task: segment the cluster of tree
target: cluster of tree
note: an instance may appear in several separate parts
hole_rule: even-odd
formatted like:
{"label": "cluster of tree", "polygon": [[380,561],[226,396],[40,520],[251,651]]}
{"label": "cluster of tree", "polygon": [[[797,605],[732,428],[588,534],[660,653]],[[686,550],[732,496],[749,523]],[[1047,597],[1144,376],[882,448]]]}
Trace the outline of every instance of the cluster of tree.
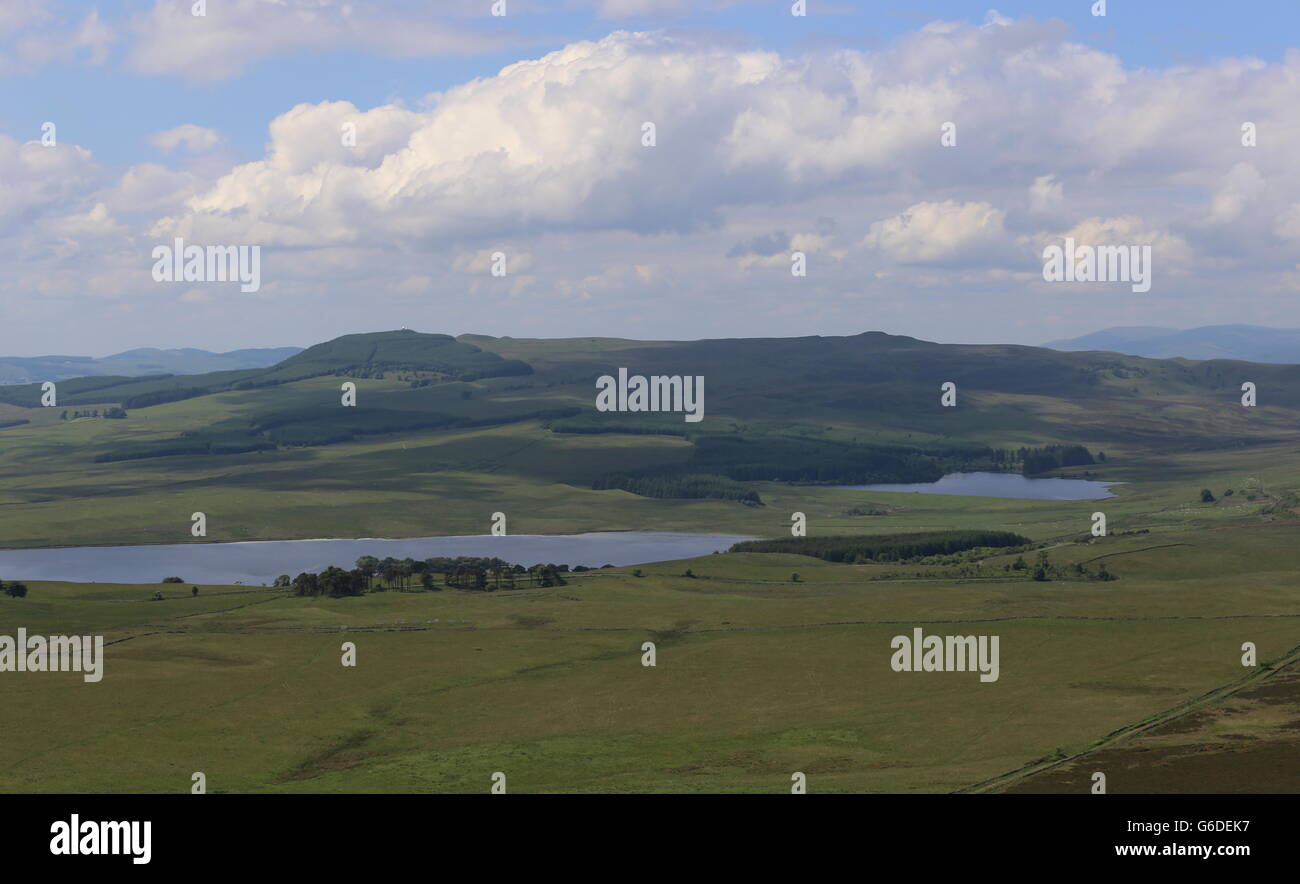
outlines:
{"label": "cluster of tree", "polygon": [[652,498],[734,500],[753,505],[763,505],[761,498],[756,492],[729,478],[716,475],[688,474],[675,475],[671,469],[648,474],[610,473],[599,477],[591,486],[596,490],[617,489]]}
{"label": "cluster of tree", "polygon": [[[448,575],[472,571],[488,572],[497,569],[518,567],[496,557],[432,557],[424,559],[386,557],[382,559],[372,556],[364,556],[357,559],[355,564],[366,576],[369,581],[379,578],[381,588],[405,590],[415,582],[425,589],[435,588],[434,575]],[[456,586],[448,579],[444,579],[445,585]]]}
{"label": "cluster of tree", "polygon": [[813,537],[788,538],[739,542],[731,547],[732,552],[767,552],[809,555],[829,561],[851,563],[905,561],[925,556],[949,554],[975,548],[1004,548],[1030,545],[1031,540],[1011,532],[978,530],[959,530],[909,533],[886,535]]}
{"label": "cluster of tree", "polygon": [[26,419],[13,419],[15,420],[0,421],[0,429],[28,424],[31,422]]}
{"label": "cluster of tree", "polygon": [[199,432],[184,434],[176,439],[148,441],[122,442],[96,455],[92,460],[98,463],[183,455],[223,455],[275,449],[277,444],[269,440],[256,438],[245,434],[223,433],[219,435]]}
{"label": "cluster of tree", "polygon": [[[1288,519],[1292,518],[1293,514],[1300,509],[1300,497],[1293,491],[1283,491],[1270,503],[1261,508],[1260,512],[1264,514],[1283,516]],[[1248,500],[1252,499],[1249,495]]]}
{"label": "cluster of tree", "polygon": [[460,568],[447,572],[444,576],[447,585],[454,588],[485,591],[512,590],[526,586],[538,586],[546,588],[567,585],[560,568],[552,564],[536,565],[526,569],[518,565],[488,569],[476,568]]}
{"label": "cluster of tree", "polygon": [[170,576],[166,577],[160,582],[164,584],[180,584],[186,582],[181,577],[177,576]]}
{"label": "cluster of tree", "polygon": [[[127,413],[122,407],[110,407],[105,409],[102,416],[108,419],[123,419],[127,417]],[[87,411],[74,410],[71,415],[71,419],[88,418],[99,418],[101,415],[99,409],[95,409]],[[60,420],[69,420],[69,413],[66,409],[61,412]]]}
{"label": "cluster of tree", "polygon": [[367,575],[359,568],[346,571],[333,565],[318,574],[307,572],[300,573],[290,583],[295,596],[327,596],[331,597],[360,596],[366,591],[369,581]]}
{"label": "cluster of tree", "polygon": [[1076,575],[1092,580],[1105,581],[1112,581],[1117,579],[1117,576],[1108,570],[1104,562],[1098,562],[1097,572],[1091,572],[1081,563],[1075,563],[1074,568]]}
{"label": "cluster of tree", "polygon": [[0,590],[6,595],[12,598],[25,598],[28,593],[28,588],[24,583],[18,582],[12,582],[6,583],[0,580]]}
{"label": "cluster of tree", "polygon": [[[495,557],[433,557],[423,560],[364,556],[357,559],[355,568],[347,570],[332,566],[319,574],[304,572],[291,579],[287,573],[276,578],[273,585],[279,588],[291,588],[296,596],[358,596],[368,591],[405,590],[415,585],[424,590],[440,590],[444,587],[481,591],[508,590],[531,586],[550,587],[567,585],[563,575],[571,570],[569,565],[537,564],[527,568]],[[575,566],[572,571],[587,571],[586,566]]]}
{"label": "cluster of tree", "polygon": [[1054,576],[1058,576],[1058,568],[1050,562],[1047,551],[1044,550],[1039,552],[1037,560],[1032,575],[1032,579],[1039,582],[1044,582],[1049,580]]}
{"label": "cluster of tree", "polygon": [[1065,577],[1101,581],[1111,581],[1118,578],[1108,570],[1104,562],[1099,563],[1096,571],[1090,571],[1084,563],[1076,562],[1068,569],[1063,569],[1050,561],[1047,551],[1043,550],[1038,553],[1037,559],[1031,570],[1023,556],[1019,556],[1012,564],[1003,567],[1007,571],[1030,571],[1033,581],[1044,582]]}
{"label": "cluster of tree", "polygon": [[[1021,454],[972,443],[954,443],[924,447],[870,444],[790,434],[749,434],[743,432],[693,435],[686,430],[669,428],[650,421],[601,425],[584,420],[552,425],[557,431],[585,433],[612,432],[647,433],[674,433],[687,436],[694,441],[688,463],[612,473],[599,477],[593,485],[596,490],[615,488],[650,497],[724,499],[762,505],[758,494],[736,483],[770,481],[806,484],[864,484],[894,482],[931,482],[954,470],[1014,470],[1013,460]],[[1074,453],[1057,453],[1068,446],[1054,446],[1042,449],[1021,449],[1023,456],[1073,462]]]}
{"label": "cluster of tree", "polygon": [[1043,447],[1001,451],[1002,458],[1013,465],[1017,462],[1023,475],[1031,475],[1046,472],[1064,467],[1093,464],[1097,462],[1086,447],[1079,445],[1051,445]]}
{"label": "cluster of tree", "polygon": [[977,443],[950,443],[925,446],[883,445],[813,437],[807,434],[776,434],[741,432],[704,434],[673,424],[644,418],[600,421],[585,417],[550,424],[554,432],[583,433],[673,434],[687,437],[693,442],[689,460],[684,464],[655,466],[639,470],[613,472],[600,477],[592,484],[595,490],[620,489],[647,497],[732,500],[761,505],[758,494],[738,483],[768,481],[807,484],[855,484],[933,482],[950,472],[980,470],[1034,474],[1069,466],[1092,464],[1096,462],[1086,447],[1078,445],[1051,445],[1033,448],[996,449]]}

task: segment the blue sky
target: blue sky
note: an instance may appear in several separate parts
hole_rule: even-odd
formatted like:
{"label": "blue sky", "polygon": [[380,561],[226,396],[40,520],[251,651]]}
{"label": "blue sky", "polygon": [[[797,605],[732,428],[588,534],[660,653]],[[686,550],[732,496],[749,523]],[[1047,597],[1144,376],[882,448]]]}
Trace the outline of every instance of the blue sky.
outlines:
{"label": "blue sky", "polygon": [[[1092,1],[901,4],[809,1],[806,18],[791,17],[790,3],[731,0],[508,0],[504,19],[487,15],[491,1],[210,0],[201,19],[181,0],[95,3],[25,0],[0,7],[0,258],[21,269],[0,286],[8,323],[0,348],[6,356],[66,351],[100,354],[135,346],[235,347],[304,344],[351,331],[403,326],[454,333],[676,337],[846,333],[875,328],[939,340],[1034,343],[1124,324],[1184,326],[1233,322],[1299,327],[1300,186],[1292,145],[1299,135],[1300,3],[1109,0],[1105,18],[1091,15]],[[1157,284],[1140,300],[1122,286],[1044,288],[1037,271],[1041,244],[1065,237],[1155,245]],[[262,246],[268,284],[242,300],[225,288],[154,282],[149,275],[151,247],[177,236]],[[344,122],[359,121],[370,140],[350,154],[326,144]],[[649,153],[635,141],[643,118],[658,119],[665,142]],[[789,288],[789,254],[800,249],[812,257],[802,289]],[[499,250],[517,260],[507,281],[486,276],[487,256]],[[962,134],[956,151],[940,151],[934,129],[954,118]],[[1243,148],[1237,130],[1246,119],[1260,124],[1259,148]],[[56,122],[59,145],[41,152],[43,122]]]}
{"label": "blue sky", "polygon": [[[1156,67],[1203,62],[1218,57],[1248,55],[1275,62],[1300,32],[1300,4],[1281,0],[1180,0],[1177,4],[1139,0],[1110,0],[1105,18],[1093,17],[1088,0],[974,2],[935,0],[916,7],[887,2],[865,3],[844,0],[822,5],[813,0],[805,19],[790,17],[788,2],[759,2],[680,15],[598,16],[594,10],[508,13],[504,20],[485,17],[479,27],[519,33],[520,39],[510,49],[449,58],[393,58],[367,51],[293,52],[252,64],[242,76],[215,83],[189,84],[176,77],[142,76],[120,63],[97,65],[60,64],[10,72],[0,83],[0,132],[26,138],[48,119],[61,117],[76,127],[77,139],[107,163],[131,163],[150,152],[146,133],[191,122],[225,132],[241,158],[254,159],[266,139],[266,122],[287,108],[302,102],[345,99],[362,108],[397,100],[414,103],[423,96],[496,71],[526,55],[540,55],[578,39],[598,39],[615,28],[715,30],[727,38],[784,51],[826,46],[872,47],[935,19],[981,23],[991,8],[1011,18],[1059,19],[1069,24],[1074,38],[1115,54],[1131,67]],[[107,24],[124,25],[146,4],[71,2],[54,5],[70,21],[96,9]],[[209,15],[220,14],[220,0],[211,0]],[[405,4],[408,8],[437,7],[435,3]],[[819,14],[819,6],[834,8],[835,14]]]}

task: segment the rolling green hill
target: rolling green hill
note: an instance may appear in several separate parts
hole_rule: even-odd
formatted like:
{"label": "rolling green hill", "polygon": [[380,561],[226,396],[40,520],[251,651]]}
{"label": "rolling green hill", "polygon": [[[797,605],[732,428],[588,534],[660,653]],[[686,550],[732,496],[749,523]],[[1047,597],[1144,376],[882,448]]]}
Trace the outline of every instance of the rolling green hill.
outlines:
{"label": "rolling green hill", "polygon": [[[176,531],[171,511],[222,508],[226,539],[481,532],[488,512],[505,509],[547,516],[546,529],[673,527],[702,530],[724,524],[753,532],[758,511],[793,494],[808,499],[815,485],[931,481],[950,471],[988,470],[1043,474],[1148,474],[1166,459],[1289,445],[1300,422],[1300,367],[1220,361],[1199,363],[1013,346],[944,345],[874,332],[845,337],[647,342],[601,338],[538,340],[398,332],[350,335],[309,348],[270,368],[184,376],[137,378],[83,378],[59,382],[56,408],[39,408],[40,385],[0,388],[0,546],[164,540]],[[596,379],[623,367],[631,374],[704,376],[704,420],[687,423],[680,414],[597,412]],[[1259,406],[1241,407],[1241,384],[1257,384]],[[941,406],[940,386],[956,384],[956,407]],[[343,381],[357,384],[355,408],[342,404]]]}
{"label": "rolling green hill", "polygon": [[[529,374],[529,366],[516,360],[507,360],[445,335],[420,333],[404,330],[384,333],[348,335],[304,350],[270,367],[179,376],[122,377],[118,376],[74,378],[59,383],[59,403],[65,406],[112,402],[127,408],[139,408],[226,391],[278,385],[325,375],[369,377],[396,370],[428,373],[446,381]],[[41,405],[41,383],[0,387],[0,402],[29,407]]]}
{"label": "rolling green hill", "polygon": [[[34,407],[36,389],[0,406],[0,545],[8,547],[486,533],[494,511],[507,514],[512,535],[629,530],[719,531],[766,538],[714,556],[568,574],[564,586],[470,590],[448,582],[427,592],[388,578],[360,597],[297,596],[291,589],[31,581],[25,598],[0,596],[0,620],[46,633],[92,630],[110,642],[103,686],[90,691],[76,674],[0,682],[0,703],[25,713],[0,720],[0,791],[183,792],[201,763],[213,792],[483,792],[492,771],[507,771],[513,792],[782,792],[800,770],[814,792],[1054,791],[1087,794],[1092,770],[1111,770],[1113,791],[1295,791],[1277,772],[1296,752],[1296,526],[1300,521],[1297,367],[934,344],[891,336],[678,342],[451,337],[400,332],[339,338],[265,370],[169,379],[86,379],[59,384],[59,407]],[[971,468],[1083,476],[1121,482],[1106,501],[1022,500],[837,489],[828,484]],[[985,684],[972,672],[897,673],[890,666],[894,638],[911,630],[999,636],[1004,655],[998,680]],[[595,411],[596,378],[622,367],[641,374],[705,375],[705,417]],[[345,637],[366,663],[346,670],[337,655]],[[1260,406],[1241,407],[1241,382],[1258,384]],[[193,511],[207,514],[205,541],[189,535]],[[75,741],[31,742],[30,733],[84,734]],[[957,384],[957,406],[940,405],[940,384]],[[1259,666],[1242,666],[1244,641],[1258,645]],[[1106,537],[1089,533],[1098,508],[1109,520]],[[808,536],[791,537],[792,513],[806,517]],[[643,641],[656,643],[657,665],[642,666]],[[356,407],[341,402],[343,382],[356,384]]]}

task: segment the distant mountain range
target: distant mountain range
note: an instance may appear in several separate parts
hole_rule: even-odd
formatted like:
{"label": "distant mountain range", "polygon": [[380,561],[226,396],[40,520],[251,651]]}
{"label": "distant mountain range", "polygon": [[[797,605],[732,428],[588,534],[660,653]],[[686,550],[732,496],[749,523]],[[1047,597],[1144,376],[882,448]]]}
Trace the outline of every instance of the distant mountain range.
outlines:
{"label": "distant mountain range", "polygon": [[20,384],[94,376],[120,376],[131,377],[167,374],[185,375],[221,371],[262,368],[274,365],[302,351],[298,346],[277,348],[243,349],[220,353],[191,348],[170,349],[140,348],[100,358],[81,356],[0,357],[0,384]]}
{"label": "distant mountain range", "polygon": [[[1042,346],[1059,351],[1110,351],[1147,358],[1228,359],[1277,364],[1300,364],[1300,329],[1278,329],[1247,325],[1218,325],[1185,330],[1151,326],[1113,327],[1075,338],[1050,341]],[[58,355],[30,357],[0,357],[0,386],[101,376],[136,377],[155,375],[194,375],[212,372],[269,368],[304,351],[301,347],[240,349],[221,353],[192,348],[167,349],[139,348],[100,358]]]}
{"label": "distant mountain range", "polygon": [[1300,364],[1300,329],[1279,329],[1247,325],[1217,325],[1184,330],[1146,326],[1109,328],[1076,338],[1052,341],[1042,345],[1048,348],[1065,351],[1109,351],[1150,358],[1184,358],[1194,360],[1226,359],[1279,364]]}

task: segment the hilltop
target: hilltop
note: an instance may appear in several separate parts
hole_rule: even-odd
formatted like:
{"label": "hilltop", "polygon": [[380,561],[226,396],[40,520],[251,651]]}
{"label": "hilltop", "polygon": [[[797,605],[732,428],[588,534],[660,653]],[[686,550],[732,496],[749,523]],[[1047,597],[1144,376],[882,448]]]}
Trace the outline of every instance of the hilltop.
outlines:
{"label": "hilltop", "polygon": [[[59,403],[73,405],[113,402],[125,408],[144,407],[232,390],[273,386],[325,375],[371,377],[393,369],[432,373],[441,379],[464,380],[529,373],[528,365],[512,360],[506,360],[447,335],[401,331],[348,335],[302,350],[266,368],[210,372],[180,376],[168,374],[146,377],[105,376],[72,378],[60,384]],[[0,402],[29,407],[40,405],[41,383],[22,384],[0,389]]]}

